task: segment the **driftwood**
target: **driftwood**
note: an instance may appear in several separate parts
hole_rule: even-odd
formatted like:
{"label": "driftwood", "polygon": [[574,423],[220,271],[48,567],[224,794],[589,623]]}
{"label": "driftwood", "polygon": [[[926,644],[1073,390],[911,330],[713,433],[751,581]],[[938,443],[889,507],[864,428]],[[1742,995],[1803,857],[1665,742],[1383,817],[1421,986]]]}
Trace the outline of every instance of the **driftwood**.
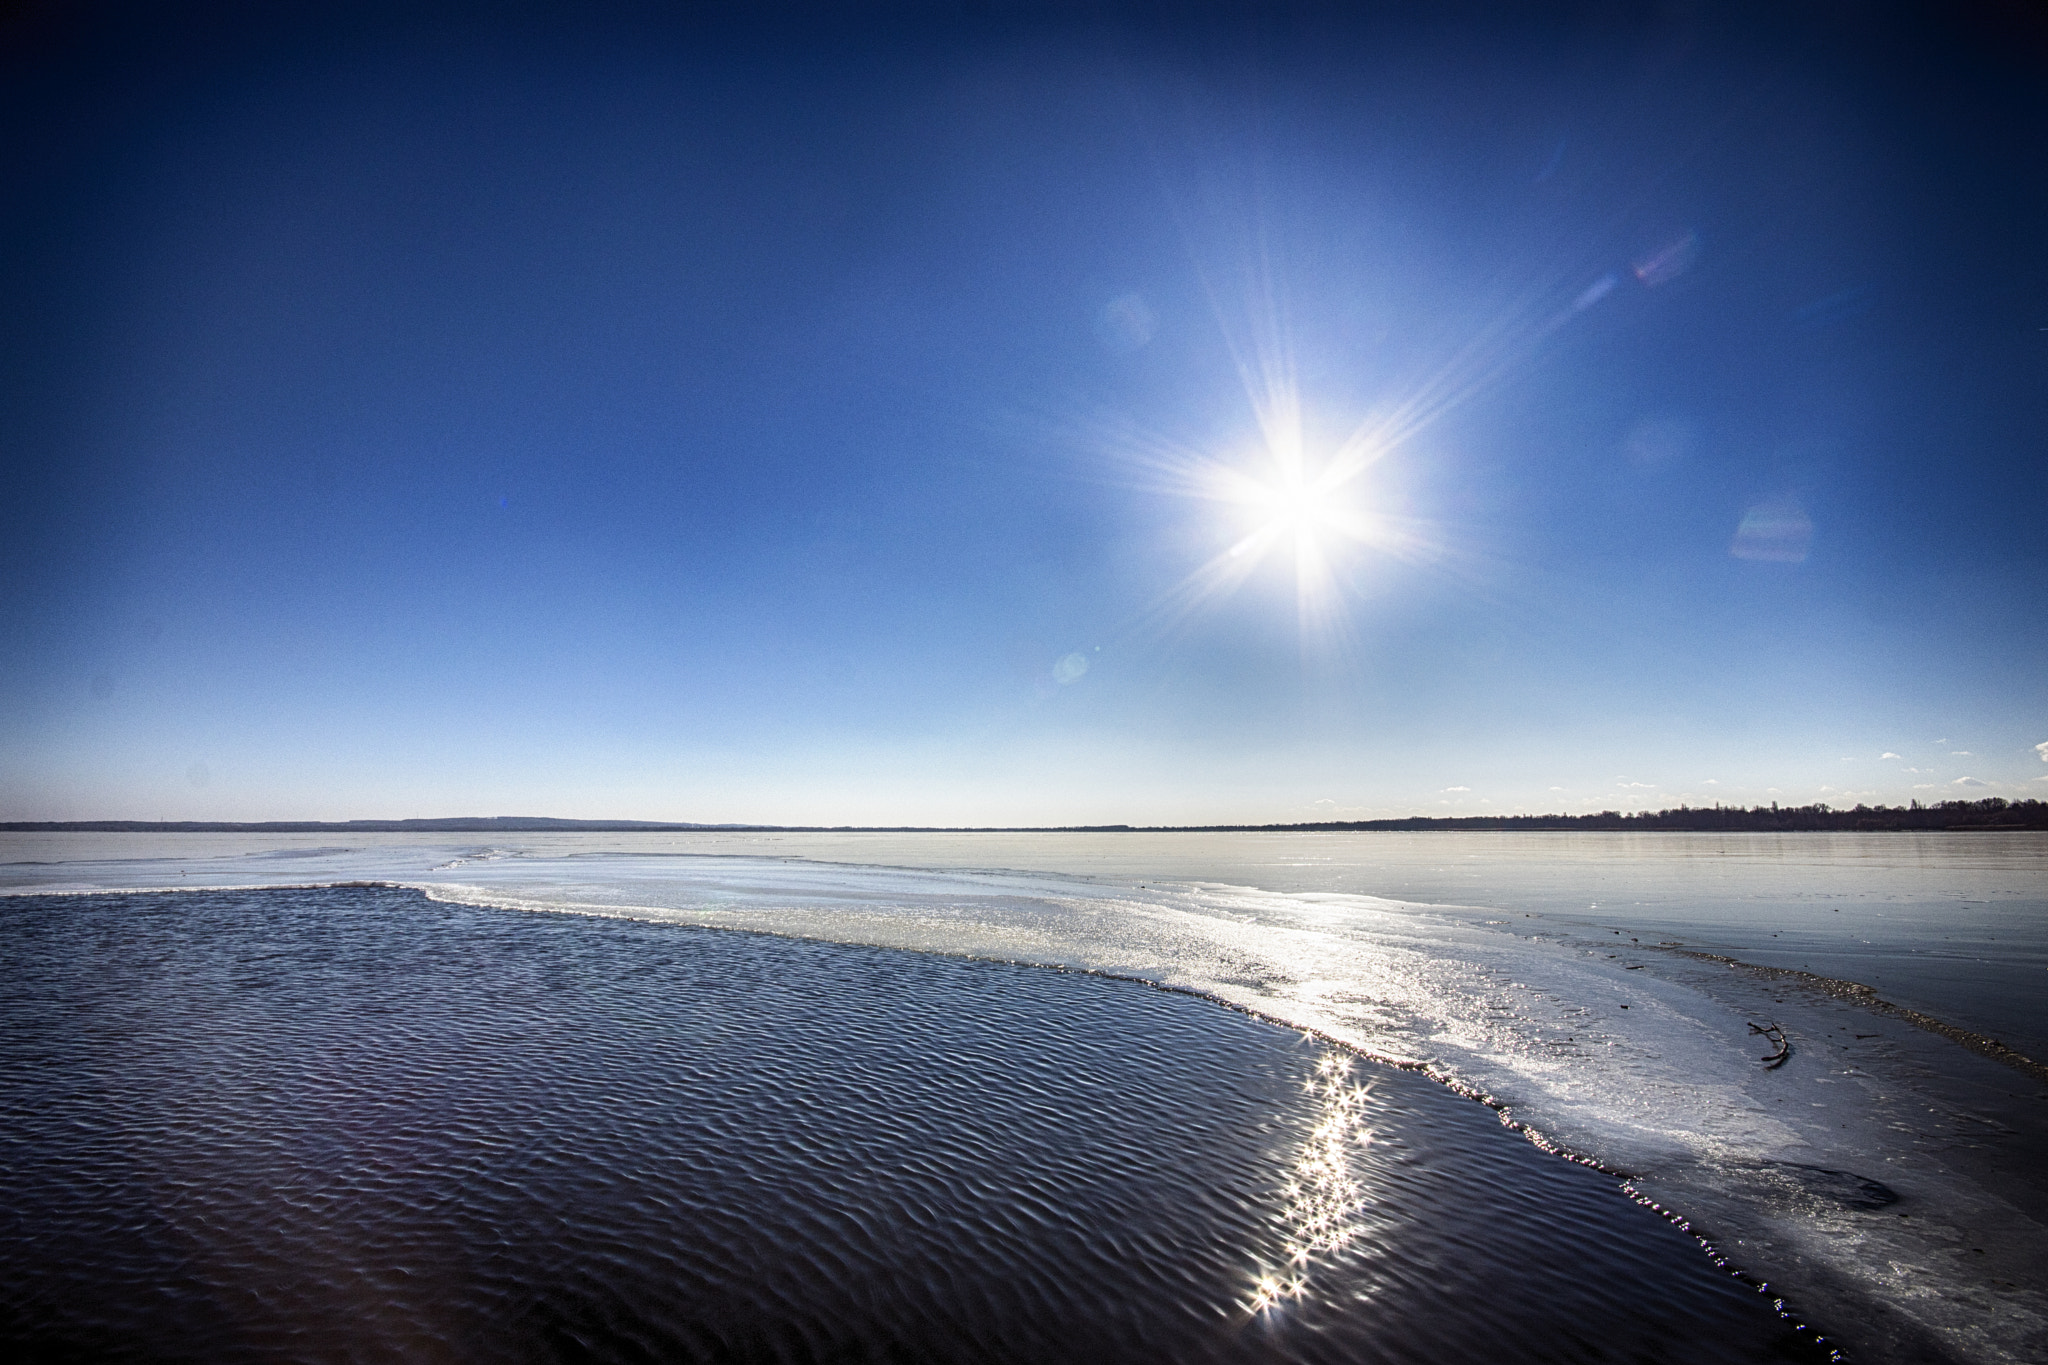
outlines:
{"label": "driftwood", "polygon": [[1766,1064],[1766,1069],[1777,1069],[1785,1063],[1790,1054],[1789,1041],[1780,1026],[1775,1023],[1762,1026],[1754,1024],[1749,1025],[1750,1034],[1764,1036],[1776,1049],[1773,1053],[1760,1059]]}
{"label": "driftwood", "polygon": [[2048,1084],[2048,1066],[2024,1055],[2001,1042],[1878,998],[1873,987],[1793,969],[1762,966],[1719,955],[1689,949],[1675,949],[1676,954],[1741,970],[1768,980],[1795,982],[1824,995],[1858,1005],[1872,1013],[1897,1018],[2014,1069],[2044,1084]]}

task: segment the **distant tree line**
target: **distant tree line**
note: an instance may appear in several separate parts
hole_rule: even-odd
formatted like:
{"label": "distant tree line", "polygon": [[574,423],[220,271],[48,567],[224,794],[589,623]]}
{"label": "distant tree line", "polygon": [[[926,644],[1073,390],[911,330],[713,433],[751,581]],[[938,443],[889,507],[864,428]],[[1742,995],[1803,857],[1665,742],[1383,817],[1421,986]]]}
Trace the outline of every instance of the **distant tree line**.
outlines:
{"label": "distant tree line", "polygon": [[1306,830],[1573,830],[1769,832],[1832,831],[2048,829],[2048,802],[2032,799],[2014,801],[1994,797],[1973,801],[1944,801],[1925,806],[1916,800],[1904,807],[1859,805],[1840,810],[1823,803],[1792,807],[1681,806],[1657,811],[1527,815],[1429,817],[1238,828],[1280,828]]}

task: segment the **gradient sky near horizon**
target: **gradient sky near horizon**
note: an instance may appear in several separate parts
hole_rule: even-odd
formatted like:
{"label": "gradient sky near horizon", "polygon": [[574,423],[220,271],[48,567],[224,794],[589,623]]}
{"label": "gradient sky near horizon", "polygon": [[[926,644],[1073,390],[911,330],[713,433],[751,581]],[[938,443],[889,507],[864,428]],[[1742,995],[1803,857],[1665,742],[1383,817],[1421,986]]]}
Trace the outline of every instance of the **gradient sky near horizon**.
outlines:
{"label": "gradient sky near horizon", "polygon": [[659,10],[33,6],[0,29],[6,309],[0,403],[0,819],[327,819],[506,814],[831,824],[1167,823],[2048,794],[2048,26],[2023,6],[1600,6],[1543,17],[1470,5],[1429,21],[1266,6],[1191,19],[1017,6]]}

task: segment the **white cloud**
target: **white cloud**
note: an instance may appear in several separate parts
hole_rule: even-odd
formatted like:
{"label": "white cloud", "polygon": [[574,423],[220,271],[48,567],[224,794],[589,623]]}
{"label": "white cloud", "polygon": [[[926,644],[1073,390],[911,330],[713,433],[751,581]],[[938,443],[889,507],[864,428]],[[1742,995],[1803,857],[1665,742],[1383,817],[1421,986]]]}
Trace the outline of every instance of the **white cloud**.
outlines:
{"label": "white cloud", "polygon": [[1617,784],[1625,789],[1646,790],[1654,789],[1654,784],[1628,781],[1617,779]]}
{"label": "white cloud", "polygon": [[2048,763],[2048,740],[2034,746],[2043,763]]}
{"label": "white cloud", "polygon": [[1808,558],[1814,531],[1812,521],[1797,502],[1789,497],[1780,497],[1751,507],[1743,516],[1728,550],[1730,556],[1747,560],[1800,564]]}
{"label": "white cloud", "polygon": [[1110,300],[1098,313],[1095,322],[1096,335],[1105,347],[1119,354],[1128,353],[1141,348],[1151,340],[1156,330],[1157,318],[1140,294],[1127,293]]}
{"label": "white cloud", "polygon": [[1949,756],[1956,757],[1975,756],[1971,751],[1954,751]]}
{"label": "white cloud", "polygon": [[1924,784],[1914,784],[1913,790],[1934,790],[1937,784],[1930,783]]}
{"label": "white cloud", "polygon": [[1720,785],[1717,779],[1710,779],[1704,779],[1703,784],[1706,785]]}
{"label": "white cloud", "polygon": [[1990,783],[1968,776],[1956,778],[1950,785],[1962,787],[1989,787]]}
{"label": "white cloud", "polygon": [[[1551,786],[1548,790],[1555,792],[1562,792],[1566,790],[1565,788],[1558,786]],[[2048,778],[2038,779],[2039,780],[2048,781]]]}
{"label": "white cloud", "polygon": [[1448,787],[1442,790],[1446,792],[1452,792],[1457,793],[1468,792],[1472,790],[1469,786],[1463,786],[1461,785]]}
{"label": "white cloud", "polygon": [[1888,751],[1880,754],[1879,761],[1900,759],[1901,755]]}

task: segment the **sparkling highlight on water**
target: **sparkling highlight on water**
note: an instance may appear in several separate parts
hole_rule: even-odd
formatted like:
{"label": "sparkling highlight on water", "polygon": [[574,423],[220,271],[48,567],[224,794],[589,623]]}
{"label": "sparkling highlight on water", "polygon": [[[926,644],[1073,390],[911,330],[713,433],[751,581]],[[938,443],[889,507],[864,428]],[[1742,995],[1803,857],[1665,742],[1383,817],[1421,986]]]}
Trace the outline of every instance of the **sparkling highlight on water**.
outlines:
{"label": "sparkling highlight on water", "polygon": [[1332,1050],[1324,1053],[1303,1089],[1319,1103],[1317,1122],[1302,1145],[1283,1191],[1288,1202],[1285,1218],[1289,1231],[1285,1254],[1290,1277],[1268,1274],[1259,1277],[1250,1306],[1252,1312],[1267,1310],[1284,1297],[1299,1297],[1307,1291],[1307,1271],[1316,1256],[1338,1252],[1354,1241],[1367,1202],[1364,1189],[1351,1170],[1353,1154],[1369,1146],[1374,1137],[1362,1114],[1371,1087],[1357,1085],[1351,1079],[1354,1063],[1350,1057]]}

